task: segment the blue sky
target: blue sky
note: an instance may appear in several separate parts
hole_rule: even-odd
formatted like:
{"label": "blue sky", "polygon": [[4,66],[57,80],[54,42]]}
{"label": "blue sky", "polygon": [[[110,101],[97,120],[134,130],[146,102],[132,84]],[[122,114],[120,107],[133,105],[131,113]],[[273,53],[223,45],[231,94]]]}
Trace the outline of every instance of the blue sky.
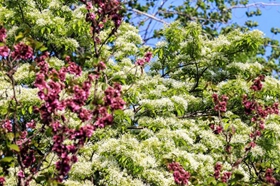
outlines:
{"label": "blue sky", "polygon": [[[280,6],[267,6],[263,7],[259,6],[262,12],[262,15],[260,16],[255,16],[252,18],[250,18],[250,19],[258,22],[259,24],[259,26],[255,29],[261,30],[266,36],[271,37],[275,39],[280,39],[280,37],[279,35],[275,35],[270,32],[271,27],[276,27],[280,28]],[[233,12],[232,16],[233,20],[237,22],[239,24],[244,24],[246,20],[248,20],[249,19],[245,14],[245,13],[247,10],[252,11],[257,9],[255,8],[243,8],[241,9],[235,9]],[[252,1],[252,0],[248,3],[255,3],[259,2],[270,3],[280,4],[280,1]]]}
{"label": "blue sky", "polygon": [[[260,25],[254,29],[256,29],[261,30],[265,35],[266,36],[275,39],[280,40],[280,34],[276,35],[272,34],[269,30],[273,27],[277,27],[280,28],[280,6],[264,6],[259,6],[262,12],[262,16],[255,16],[251,18],[248,18],[245,13],[247,11],[252,11],[257,9],[253,7],[247,8],[243,8],[233,9],[232,17],[233,21],[231,22],[235,22],[238,24],[244,25],[244,23],[248,20],[257,21]],[[166,8],[171,4],[176,6],[181,4],[185,1],[183,0],[168,0],[165,6]],[[280,0],[276,1],[264,0],[256,1],[258,0],[249,0],[249,4],[261,2],[266,3],[271,3],[278,4],[280,5]],[[159,28],[163,26],[163,24],[155,21],[153,21],[153,23],[150,28]],[[156,41],[152,40],[147,43],[154,47],[154,45]],[[159,0],[157,1],[158,5],[164,0]],[[140,0],[140,2],[144,3],[147,1],[143,0]],[[155,12],[149,12],[152,14]],[[170,23],[173,20],[169,20]],[[147,25],[148,21],[146,21]],[[143,32],[141,33],[139,34],[143,34]]]}

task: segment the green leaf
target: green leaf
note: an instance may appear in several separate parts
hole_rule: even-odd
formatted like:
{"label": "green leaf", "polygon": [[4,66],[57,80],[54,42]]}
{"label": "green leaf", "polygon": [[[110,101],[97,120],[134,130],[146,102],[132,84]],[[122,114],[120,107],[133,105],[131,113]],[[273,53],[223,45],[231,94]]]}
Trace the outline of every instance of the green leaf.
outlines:
{"label": "green leaf", "polygon": [[18,41],[22,39],[23,37],[24,39],[24,36],[22,32],[18,32],[20,33],[15,37],[15,41]]}
{"label": "green leaf", "polygon": [[217,183],[216,179],[213,177],[209,177],[207,180],[207,184],[211,185],[210,184],[216,185]]}
{"label": "green leaf", "polygon": [[28,110],[29,114],[32,114],[33,112],[33,106],[29,106]]}
{"label": "green leaf", "polygon": [[25,113],[25,108],[23,108],[22,107],[21,112],[24,116],[26,112]]}
{"label": "green leaf", "polygon": [[6,136],[10,141],[12,141],[14,137],[14,134],[12,133],[7,133]]}
{"label": "green leaf", "polygon": [[14,158],[12,157],[5,157],[0,160],[2,162],[8,162],[8,163],[14,160]]}
{"label": "green leaf", "polygon": [[13,144],[9,144],[8,146],[11,150],[15,150],[13,151],[19,152],[20,150],[18,146],[19,145]]}

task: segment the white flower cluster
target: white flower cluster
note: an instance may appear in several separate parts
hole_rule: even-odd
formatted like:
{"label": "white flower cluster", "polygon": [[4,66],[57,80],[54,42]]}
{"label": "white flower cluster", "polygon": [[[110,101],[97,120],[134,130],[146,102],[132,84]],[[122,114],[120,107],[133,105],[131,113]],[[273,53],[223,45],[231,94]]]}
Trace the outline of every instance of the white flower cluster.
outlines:
{"label": "white flower cluster", "polygon": [[233,135],[233,136],[231,140],[231,143],[238,143],[246,145],[244,144],[248,143],[249,137],[249,135],[247,134],[242,134],[244,135],[240,134],[237,134]]}
{"label": "white flower cluster", "polygon": [[272,131],[273,133],[277,135],[277,137],[280,137],[280,125],[274,122],[270,122],[265,125],[265,129],[268,130]]}
{"label": "white flower cluster", "polygon": [[235,62],[230,64],[226,67],[229,69],[236,69],[238,71],[248,72],[252,74],[253,75],[258,75],[260,71],[261,70],[263,69],[263,65],[261,65],[261,64],[257,62],[253,63],[247,63]]}
{"label": "white flower cluster", "polygon": [[188,134],[188,131],[186,130],[180,129],[182,130],[173,130],[163,129],[159,131],[156,135],[157,137],[163,141],[170,139],[172,139],[176,141],[176,140],[180,140],[180,139],[184,141],[189,146],[193,145],[194,141]]}
{"label": "white flower cluster", "polygon": [[144,172],[143,177],[149,181],[150,183],[154,183],[154,185],[167,186],[173,185],[174,183],[174,179],[171,173],[163,171],[150,169]]}
{"label": "white flower cluster", "polygon": [[177,119],[170,117],[158,117],[154,118],[146,117],[142,117],[138,120],[138,124],[141,126],[146,126],[150,127],[153,126],[157,126],[161,128],[169,128],[176,127],[178,128],[182,126],[182,125]]}
{"label": "white flower cluster", "polygon": [[51,67],[56,68],[60,68],[64,66],[65,65],[64,61],[61,60],[56,57],[50,57],[48,63]]}
{"label": "white flower cluster", "polygon": [[172,96],[171,99],[173,101],[179,105],[180,105],[186,110],[188,106],[188,101],[184,98],[180,96]]}
{"label": "white flower cluster", "polygon": [[67,186],[82,186],[80,185],[85,186],[93,186],[93,183],[90,181],[89,180],[81,181],[80,180],[76,181],[70,180],[68,179],[62,183]]}
{"label": "white flower cluster", "polygon": [[34,71],[31,71],[30,69],[31,65],[27,63],[23,63],[25,64],[20,65],[16,72],[15,71],[14,78],[18,84],[27,83],[28,83],[33,80],[35,79],[35,75]]}
{"label": "white flower cluster", "polygon": [[118,35],[118,36],[114,44],[117,49],[118,49],[116,53],[115,52],[114,57],[118,59],[127,56],[134,55],[139,51],[139,47],[138,45],[142,43],[142,38],[139,36],[138,31],[136,28],[126,23],[122,23],[117,33]]}
{"label": "white flower cluster", "polygon": [[[26,88],[25,88],[21,86],[16,86],[15,89],[17,100],[21,102],[23,105],[28,106],[32,106],[37,104],[40,103],[40,100],[38,96],[37,95],[38,89]],[[6,98],[0,100],[0,106],[8,106],[7,103],[8,102],[12,99],[13,95],[13,91],[11,86],[9,89],[0,89],[0,95],[4,96]]]}
{"label": "white flower cluster", "polygon": [[61,2],[58,0],[52,0],[49,4],[49,8],[55,8],[56,9],[61,7]]}
{"label": "white flower cluster", "polygon": [[218,149],[223,148],[224,144],[222,140],[222,139],[219,138],[219,136],[215,135],[212,130],[205,130],[205,129],[201,131],[198,131],[198,133],[201,138],[201,143],[206,145],[208,147],[212,149]]}
{"label": "white flower cluster", "polygon": [[92,164],[87,161],[81,157],[79,157],[79,161],[74,164],[73,165],[71,171],[71,173],[70,173],[73,177],[74,179],[78,179],[79,181],[79,178],[84,177],[90,177],[93,173]]}
{"label": "white flower cluster", "polygon": [[151,108],[155,110],[162,110],[167,109],[169,111],[173,111],[174,109],[174,103],[168,98],[163,98],[154,100],[148,99],[144,99],[139,102],[139,103],[142,107]]}

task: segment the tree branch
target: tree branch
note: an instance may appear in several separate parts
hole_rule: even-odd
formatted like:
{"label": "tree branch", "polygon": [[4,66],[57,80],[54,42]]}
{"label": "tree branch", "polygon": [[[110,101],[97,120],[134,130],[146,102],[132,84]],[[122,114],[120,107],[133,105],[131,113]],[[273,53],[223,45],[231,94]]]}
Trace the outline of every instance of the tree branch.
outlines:
{"label": "tree branch", "polygon": [[260,7],[273,6],[280,6],[280,4],[276,3],[271,3],[257,2],[258,3],[254,3],[245,5],[240,5],[232,6],[226,9],[230,10],[240,8],[244,8],[255,7],[262,6]]}
{"label": "tree branch", "polygon": [[138,14],[143,15],[157,21],[162,23],[166,25],[168,25],[170,24],[165,21],[150,14],[140,11],[136,9],[132,9],[132,11],[136,12]]}

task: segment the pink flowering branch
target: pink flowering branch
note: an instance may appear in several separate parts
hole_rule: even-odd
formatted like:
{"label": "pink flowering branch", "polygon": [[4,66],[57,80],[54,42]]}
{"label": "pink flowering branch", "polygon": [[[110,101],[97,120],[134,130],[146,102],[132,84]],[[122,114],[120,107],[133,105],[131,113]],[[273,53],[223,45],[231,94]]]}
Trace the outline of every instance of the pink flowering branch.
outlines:
{"label": "pink flowering branch", "polygon": [[174,180],[176,184],[181,186],[186,185],[188,185],[188,182],[191,176],[191,174],[184,169],[180,164],[181,163],[175,162],[171,162],[173,163],[169,163],[167,167],[169,171],[173,172],[173,174]]}
{"label": "pink flowering branch", "polygon": [[[122,16],[123,8],[121,2],[118,0],[93,0],[89,1],[85,0],[79,0],[86,5],[87,11],[86,17],[86,21],[90,23],[91,32],[92,38],[94,42],[95,57],[98,58],[100,57],[100,53],[102,48],[107,42],[116,32],[120,25],[122,21]],[[111,31],[107,37],[104,41],[101,41],[99,37],[100,32],[105,28],[107,27],[105,26],[111,22],[109,21],[112,21],[114,25]]]}
{"label": "pink flowering branch", "polygon": [[[1,124],[3,128],[0,132],[7,134],[13,132],[13,149],[11,149],[15,154],[16,160],[19,165],[19,171],[17,172],[18,186],[27,186],[32,179],[44,169],[43,163],[51,152],[55,153],[58,159],[55,165],[56,171],[52,181],[62,182],[68,174],[73,164],[78,161],[77,155],[79,150],[87,141],[92,135],[97,128],[102,128],[113,123],[114,116],[113,115],[115,110],[123,109],[126,104],[122,98],[122,88],[120,84],[116,83],[112,86],[108,85],[104,93],[104,98],[97,98],[97,88],[106,68],[106,64],[101,61],[97,64],[92,72],[94,75],[88,73],[88,79],[81,84],[77,84],[75,79],[82,74],[82,68],[72,61],[70,57],[66,57],[66,65],[60,69],[51,68],[47,62],[49,55],[47,52],[39,56],[34,57],[32,48],[24,43],[17,43],[12,49],[5,45],[6,36],[7,30],[0,26],[0,42],[5,43],[0,48],[0,55],[3,59],[3,66],[12,85],[13,93],[12,99],[15,103],[11,105],[13,112],[12,119],[8,118]],[[107,43],[108,39],[115,33],[120,25],[122,18],[122,6],[120,2],[116,0],[107,2],[96,0],[90,1],[81,1],[86,4],[88,12],[86,20],[91,23],[91,32],[94,43],[95,51],[95,56],[98,60],[102,46]],[[16,91],[16,83],[14,77],[19,62],[34,60],[38,68],[35,81],[34,86],[38,88],[38,97],[42,100],[42,105],[34,108],[34,114],[40,116],[35,120],[27,122],[22,127],[18,122],[19,115],[17,110],[21,104],[17,98]],[[67,113],[77,115],[81,122],[79,127],[71,128],[68,124]],[[50,135],[51,131],[52,141],[46,148],[40,144],[37,148],[34,140],[38,138]],[[102,30],[112,23],[111,22],[115,23],[113,29],[106,39],[101,42],[98,36]],[[91,87],[94,82],[94,91],[93,102],[89,102],[91,91]],[[70,96],[62,100],[60,94],[64,91]],[[42,123],[41,129],[36,129],[36,122]],[[0,185],[5,183],[5,177],[0,177]],[[69,145],[64,144],[65,140],[69,140],[73,143]],[[71,80],[66,79],[67,75],[73,76]],[[64,111],[65,115],[59,112]],[[93,9],[93,5],[98,9]],[[43,150],[43,154],[39,149]]]}
{"label": "pink flowering branch", "polygon": [[[244,95],[242,102],[244,109],[245,114],[251,117],[251,123],[254,124],[253,130],[250,135],[250,141],[245,146],[244,153],[241,157],[236,160],[232,161],[232,169],[230,172],[226,172],[222,173],[222,163],[217,162],[214,168],[214,175],[215,179],[227,183],[229,180],[233,171],[248,157],[249,153],[256,145],[257,140],[260,138],[265,127],[265,119],[268,115],[273,114],[279,114],[278,103],[275,103],[271,106],[264,106],[259,103],[255,98],[256,93],[262,90],[263,86],[262,82],[266,79],[263,75],[256,78],[250,88],[253,91],[250,99],[248,95]],[[235,133],[235,129],[231,128],[230,130],[224,131],[221,118],[223,113],[227,110],[226,106],[227,106],[228,97],[224,96],[219,97],[217,94],[213,94],[213,98],[215,106],[213,109],[219,113],[219,125],[211,124],[210,123],[210,127],[215,134],[220,134],[222,131],[226,139],[225,151],[227,156],[231,154],[234,150],[230,144],[232,137]],[[255,173],[260,180],[264,182],[275,184],[277,181],[273,176],[273,171],[268,168],[265,174],[265,178],[262,177],[254,165],[254,162],[251,163],[254,169]],[[249,163],[244,162],[250,170]]]}

